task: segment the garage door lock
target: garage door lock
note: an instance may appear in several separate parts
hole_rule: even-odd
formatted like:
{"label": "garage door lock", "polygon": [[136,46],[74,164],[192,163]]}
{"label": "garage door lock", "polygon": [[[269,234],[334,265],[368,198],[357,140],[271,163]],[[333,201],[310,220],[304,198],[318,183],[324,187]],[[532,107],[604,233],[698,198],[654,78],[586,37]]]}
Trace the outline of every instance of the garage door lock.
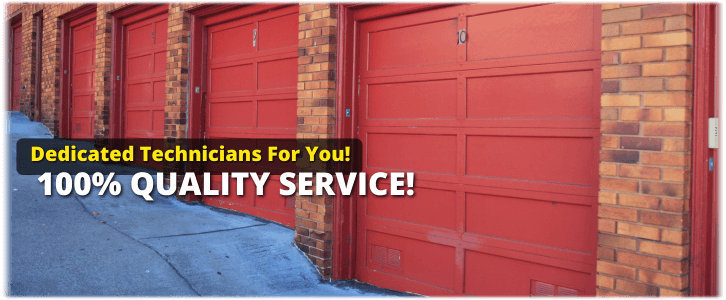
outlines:
{"label": "garage door lock", "polygon": [[351,115],[351,111],[350,109],[346,109],[345,111],[345,115],[346,117],[350,117]]}
{"label": "garage door lock", "polygon": [[465,30],[461,30],[459,31],[458,32],[458,43],[456,44],[463,44],[465,43],[467,39],[467,35]]}

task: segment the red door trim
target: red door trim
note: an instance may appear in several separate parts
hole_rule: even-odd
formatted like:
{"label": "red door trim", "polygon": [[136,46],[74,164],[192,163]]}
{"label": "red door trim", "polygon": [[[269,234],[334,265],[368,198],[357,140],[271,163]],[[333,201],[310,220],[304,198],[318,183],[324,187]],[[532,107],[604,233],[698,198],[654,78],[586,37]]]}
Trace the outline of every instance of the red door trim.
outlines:
{"label": "red door trim", "polygon": [[19,23],[23,20],[23,10],[19,9],[9,16],[5,22],[3,22],[3,95],[3,111],[9,111],[13,110],[13,100],[10,96],[10,75],[12,71],[12,67],[7,61],[12,55],[12,48],[13,26]]}
{"label": "red door trim", "polygon": [[6,24],[8,24],[9,31],[7,32],[9,44],[8,42],[9,49],[8,50],[10,61],[9,66],[10,66],[7,70],[8,85],[7,100],[7,111],[13,111],[13,88],[14,84],[12,76],[13,72],[13,68],[14,62],[12,61],[14,57],[14,34],[15,28],[22,25],[22,10],[18,10]]}
{"label": "red door trim", "polygon": [[109,134],[109,138],[123,138],[123,129],[124,125],[123,120],[123,86],[124,76],[123,71],[124,49],[123,45],[125,44],[123,30],[123,26],[131,22],[162,14],[168,12],[169,4],[143,4],[141,5],[129,5],[112,13],[111,17],[112,23],[111,54],[112,59],[111,82],[111,94],[109,118],[110,129]]}
{"label": "red door trim", "polygon": [[94,4],[89,4],[80,7],[65,14],[60,17],[61,21],[61,58],[60,83],[59,138],[71,138],[70,84],[70,72],[64,72],[70,70],[70,54],[71,48],[70,33],[71,27],[95,18],[97,6]]}
{"label": "red door trim", "polygon": [[716,228],[718,210],[717,206],[716,181],[717,173],[710,174],[709,167],[709,158],[715,158],[717,151],[708,148],[708,118],[714,116],[716,95],[715,73],[717,68],[716,57],[718,49],[716,37],[717,8],[716,4],[694,4],[694,86],[692,154],[692,167],[691,234],[691,296],[715,296],[717,291],[716,274],[717,253]]}
{"label": "red door trim", "polygon": [[13,71],[13,67],[9,60],[13,55],[13,28],[22,21],[23,17],[22,10],[18,10],[13,16],[3,23],[3,97],[3,111],[9,111],[13,110],[13,100],[11,96],[12,95],[10,87],[11,87],[10,77]]}

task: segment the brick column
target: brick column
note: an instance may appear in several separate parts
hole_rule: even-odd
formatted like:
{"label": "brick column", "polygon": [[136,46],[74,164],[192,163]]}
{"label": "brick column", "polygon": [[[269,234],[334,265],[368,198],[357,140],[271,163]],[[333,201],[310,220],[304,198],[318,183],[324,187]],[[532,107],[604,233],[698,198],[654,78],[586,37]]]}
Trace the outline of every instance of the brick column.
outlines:
{"label": "brick column", "polygon": [[22,35],[22,42],[23,46],[22,50],[21,67],[21,87],[26,86],[25,90],[21,92],[20,107],[20,111],[31,119],[38,121],[35,116],[36,110],[36,88],[37,58],[38,45],[37,42],[38,27],[35,21],[35,14],[43,8],[43,4],[28,4],[23,6],[22,21],[23,30]]}
{"label": "brick column", "polygon": [[61,9],[59,5],[49,6],[44,12],[42,62],[41,89],[41,98],[42,122],[49,130],[53,136],[58,136],[59,132],[60,104],[60,36],[60,25],[57,18]]}
{"label": "brick column", "polygon": [[[334,138],[335,120],[335,70],[337,23],[337,7],[333,4],[322,3],[318,4],[300,4],[299,27],[298,108],[297,113],[298,117],[297,138],[320,139]],[[333,234],[333,196],[304,196],[296,195],[296,226],[295,243],[317,267],[320,274],[327,279],[331,277]]]}
{"label": "brick column", "polygon": [[187,138],[187,115],[188,109],[187,105],[188,95],[190,19],[188,14],[183,10],[191,5],[189,4],[170,4],[168,26],[168,34],[166,82],[165,125],[165,138]]}
{"label": "brick column", "polygon": [[108,138],[110,133],[110,120],[111,88],[113,83],[112,72],[111,39],[112,41],[112,24],[111,17],[109,13],[122,5],[106,4],[99,3],[97,7],[96,32],[96,43],[95,98],[95,115],[94,138]]}
{"label": "brick column", "polygon": [[690,130],[692,94],[692,48],[693,8],[691,4],[648,5],[638,4],[603,4],[602,21],[602,105],[599,226],[597,274],[598,295],[649,295],[658,296],[687,295],[689,284],[689,230]]}

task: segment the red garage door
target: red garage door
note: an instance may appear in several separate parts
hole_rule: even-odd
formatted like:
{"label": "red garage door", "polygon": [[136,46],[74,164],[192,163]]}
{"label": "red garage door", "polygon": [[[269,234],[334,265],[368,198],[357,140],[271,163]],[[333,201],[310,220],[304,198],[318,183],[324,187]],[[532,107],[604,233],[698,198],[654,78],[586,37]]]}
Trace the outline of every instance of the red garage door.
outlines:
{"label": "red garage door", "polygon": [[123,40],[124,58],[123,107],[122,124],[124,138],[164,138],[164,115],[166,75],[167,40],[167,27],[168,17],[166,5],[124,19],[124,33]]}
{"label": "red garage door", "polygon": [[[596,270],[600,73],[600,5],[460,5],[359,23],[357,35],[359,88],[358,101],[358,134],[364,145],[364,172],[416,171],[415,197],[363,197],[358,199],[357,279],[391,289],[430,295],[594,295]],[[458,44],[458,31],[466,30],[467,41]],[[373,7],[379,11],[391,8]]]}
{"label": "red garage door", "polygon": [[20,109],[21,85],[21,68],[22,46],[22,22],[18,22],[12,26],[12,61],[11,72],[12,84],[11,99],[12,103],[10,106],[11,110],[16,111]]}
{"label": "red garage door", "polygon": [[95,103],[95,91],[94,87],[95,75],[95,56],[96,34],[96,16],[95,11],[86,17],[76,20],[71,23],[70,52],[71,56],[70,63],[70,86],[71,93],[70,97],[71,125],[71,139],[91,139],[94,137]]}
{"label": "red garage door", "polygon": [[[248,17],[250,10],[260,11],[260,7],[248,7],[206,20],[206,75],[205,82],[206,96],[204,100],[205,120],[205,139],[242,138],[295,138],[297,121],[297,93],[298,6],[292,6]],[[267,191],[263,196],[255,196],[253,182],[248,179],[243,196],[220,196],[204,197],[203,201],[208,204],[251,214],[275,221],[288,226],[294,226],[294,197],[284,197],[274,192],[282,187],[277,176],[271,176],[265,187]],[[221,179],[217,177],[212,179],[214,186],[221,186]],[[235,186],[230,189],[230,195],[236,195]]]}

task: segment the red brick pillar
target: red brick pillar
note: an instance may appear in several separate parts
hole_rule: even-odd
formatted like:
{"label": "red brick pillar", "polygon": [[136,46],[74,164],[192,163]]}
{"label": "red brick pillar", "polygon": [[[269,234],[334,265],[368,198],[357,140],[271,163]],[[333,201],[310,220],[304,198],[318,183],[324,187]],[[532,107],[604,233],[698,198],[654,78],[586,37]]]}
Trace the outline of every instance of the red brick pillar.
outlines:
{"label": "red brick pillar", "polygon": [[[337,6],[333,4],[322,3],[318,4],[300,4],[299,27],[298,108],[297,113],[298,117],[297,138],[321,139],[334,138],[335,120],[335,70],[337,23]],[[296,196],[296,226],[295,243],[317,267],[320,274],[326,279],[331,277],[333,234],[333,196]]]}
{"label": "red brick pillar", "polygon": [[638,4],[603,4],[602,21],[602,105],[599,228],[597,274],[598,295],[649,295],[658,296],[687,295],[689,291],[689,193],[692,84],[692,48],[693,8],[691,4],[648,5]]}
{"label": "red brick pillar", "polygon": [[96,35],[96,43],[95,98],[95,117],[94,138],[108,138],[110,134],[110,119],[111,89],[113,82],[112,69],[111,43],[112,37],[112,24],[110,12],[122,5],[106,4],[98,4],[96,24],[97,28]]}
{"label": "red brick pillar", "polygon": [[37,51],[39,51],[37,42],[38,28],[35,18],[35,14],[43,8],[43,4],[28,4],[23,6],[22,19],[22,40],[21,75],[21,87],[25,85],[25,90],[21,92],[20,105],[20,111],[32,120],[38,121],[35,116],[36,112],[36,85],[37,63]]}

